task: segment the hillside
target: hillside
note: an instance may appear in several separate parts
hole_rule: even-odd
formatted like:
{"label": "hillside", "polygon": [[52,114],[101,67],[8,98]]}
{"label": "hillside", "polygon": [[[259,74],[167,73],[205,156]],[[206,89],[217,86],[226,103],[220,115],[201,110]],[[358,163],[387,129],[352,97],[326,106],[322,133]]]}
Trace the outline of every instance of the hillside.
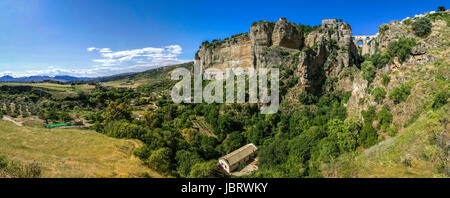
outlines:
{"label": "hillside", "polygon": [[328,177],[356,177],[371,178],[375,177],[382,178],[404,178],[413,177],[415,178],[448,177],[448,155],[445,151],[449,142],[448,138],[450,126],[448,122],[449,112],[449,104],[440,110],[435,112],[431,111],[427,112],[422,115],[412,124],[404,129],[398,136],[390,138],[366,150],[358,152],[345,154],[325,168],[323,173]]}
{"label": "hillside", "polygon": [[0,121],[0,154],[5,156],[12,160],[27,163],[35,162],[42,167],[42,177],[56,177],[60,178],[81,177],[140,177],[147,175],[154,177],[159,177],[161,176],[143,165],[141,161],[132,155],[132,151],[142,143],[134,140],[122,140],[111,138],[89,130],[71,129],[48,129],[24,126],[20,127],[5,121]]}
{"label": "hillside", "polygon": [[170,71],[176,68],[182,67],[187,68],[191,68],[194,63],[190,62],[182,64],[175,65],[162,67],[142,72],[129,74],[125,74],[108,77],[105,77],[93,80],[92,82],[99,82],[106,86],[118,87],[127,88],[136,88],[142,85],[155,86],[161,86],[166,83],[170,82]]}

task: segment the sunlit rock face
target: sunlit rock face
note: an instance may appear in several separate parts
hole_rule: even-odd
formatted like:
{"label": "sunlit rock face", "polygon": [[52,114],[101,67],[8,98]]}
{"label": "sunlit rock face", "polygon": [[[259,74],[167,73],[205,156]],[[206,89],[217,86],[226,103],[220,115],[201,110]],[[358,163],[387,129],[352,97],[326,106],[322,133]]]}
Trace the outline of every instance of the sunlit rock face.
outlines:
{"label": "sunlit rock face", "polygon": [[275,24],[275,26],[272,35],[272,39],[273,45],[287,48],[296,49],[301,49],[301,48],[303,44],[303,34],[299,32],[295,26],[286,20],[286,18],[280,18]]}

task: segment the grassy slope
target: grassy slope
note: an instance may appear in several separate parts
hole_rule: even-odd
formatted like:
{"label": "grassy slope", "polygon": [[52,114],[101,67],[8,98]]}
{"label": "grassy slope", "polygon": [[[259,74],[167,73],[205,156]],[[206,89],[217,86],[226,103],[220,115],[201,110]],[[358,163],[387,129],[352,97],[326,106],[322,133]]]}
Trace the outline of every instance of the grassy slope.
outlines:
{"label": "grassy slope", "polygon": [[449,128],[450,126],[446,120],[449,116],[450,105],[446,105],[438,111],[434,112],[432,111],[425,113],[413,124],[406,128],[401,134],[396,137],[383,141],[360,154],[354,153],[341,156],[332,166],[328,171],[328,177],[384,177],[395,178],[412,177],[416,178],[425,177],[445,177],[446,166],[449,164],[445,160],[445,153],[439,142],[447,140],[444,135],[449,136]]}
{"label": "grassy slope", "polygon": [[137,177],[144,173],[148,173],[151,177],[160,177],[160,175],[144,166],[141,161],[132,155],[132,150],[142,143],[132,140],[123,140],[111,138],[92,131],[76,129],[54,129],[50,130],[42,128],[24,127],[19,127],[9,122],[4,121],[0,121],[0,155],[5,155],[11,159],[26,162],[37,161],[43,168],[43,177]]}

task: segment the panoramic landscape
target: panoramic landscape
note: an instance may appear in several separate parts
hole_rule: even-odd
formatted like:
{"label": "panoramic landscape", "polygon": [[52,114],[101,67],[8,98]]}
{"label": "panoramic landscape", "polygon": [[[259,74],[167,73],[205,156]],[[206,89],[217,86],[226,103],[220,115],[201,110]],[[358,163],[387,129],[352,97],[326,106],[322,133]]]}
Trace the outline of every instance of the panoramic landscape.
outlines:
{"label": "panoramic landscape", "polygon": [[[202,36],[191,42],[197,46],[190,51],[170,43],[161,44],[159,48],[133,45],[134,50],[116,51],[90,43],[82,49],[97,66],[45,68],[38,66],[49,63],[27,51],[31,60],[13,62],[23,57],[7,58],[9,51],[0,62],[0,178],[448,178],[450,174],[449,158],[450,70],[450,11],[445,4],[434,5],[428,11],[409,9],[406,15],[386,16],[384,23],[372,22],[375,32],[365,33],[352,31],[357,26],[338,16],[332,18],[323,13],[309,19],[315,23],[306,24],[282,15],[271,16],[269,20],[256,17],[242,29],[223,32],[215,36]],[[193,75],[198,69],[218,72],[233,71],[238,68],[247,71],[271,69],[265,89],[260,83],[257,92],[251,92],[251,75],[236,74],[236,78],[243,76],[244,83],[238,80],[230,83],[218,77],[201,79],[199,88],[193,78],[178,78],[184,70]],[[272,94],[271,102],[277,105],[275,112],[263,113],[268,104],[262,100],[255,102],[250,98],[265,91]],[[204,100],[194,103],[195,88],[203,89]],[[214,87],[214,100],[208,101],[205,93]],[[212,32],[220,28],[220,23],[205,28]],[[8,43],[4,49],[19,49],[19,45]],[[231,85],[233,98],[230,102],[223,92],[228,93]],[[41,60],[35,67],[17,67]],[[70,58],[70,64],[77,65],[80,57]],[[174,101],[174,94],[186,96],[179,101]],[[60,65],[65,56],[55,59],[55,65]],[[244,97],[242,102],[233,99],[240,94]],[[59,43],[66,39],[55,36]],[[45,27],[35,31],[47,32]]]}

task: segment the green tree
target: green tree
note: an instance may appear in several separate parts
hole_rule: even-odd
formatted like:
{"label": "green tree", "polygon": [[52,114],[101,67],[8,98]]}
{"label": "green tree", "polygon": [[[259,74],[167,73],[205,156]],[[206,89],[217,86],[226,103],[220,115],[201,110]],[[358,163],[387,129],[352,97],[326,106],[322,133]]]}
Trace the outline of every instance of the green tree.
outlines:
{"label": "green tree", "polygon": [[375,68],[373,62],[369,61],[365,61],[361,64],[362,74],[363,78],[369,82],[370,83],[372,82],[375,76]]}
{"label": "green tree", "polygon": [[358,139],[359,144],[365,148],[367,148],[376,144],[378,140],[378,135],[376,130],[372,125],[371,123],[365,123],[362,129]]}
{"label": "green tree", "polygon": [[132,120],[132,116],[131,107],[129,106],[125,103],[121,103],[111,102],[106,109],[106,114],[105,118],[104,123],[105,124],[112,121],[122,120],[126,120],[130,121]]}
{"label": "green tree", "polygon": [[202,160],[200,156],[196,153],[195,152],[191,152],[184,150],[179,150],[181,151],[177,151],[175,159],[176,159],[177,163],[177,169],[181,176],[187,177],[190,176],[191,168],[191,167],[200,162],[202,162]]}
{"label": "green tree", "polygon": [[211,178],[215,176],[215,173],[217,161],[215,160],[210,160],[212,161],[196,163],[193,167],[192,165],[191,171],[189,177],[192,178]]}
{"label": "green tree", "polygon": [[361,125],[359,121],[355,118],[352,118],[344,122],[340,120],[337,119],[331,120],[328,126],[328,133],[330,138],[335,139],[338,147],[341,153],[346,152],[353,151],[356,149],[357,145],[357,139],[359,132],[361,129]]}
{"label": "green tree", "polygon": [[148,158],[147,162],[149,166],[149,167],[153,168],[153,169],[166,174],[170,172],[171,159],[170,158],[171,153],[170,149],[166,148],[161,148],[157,150],[153,152],[152,152],[151,156]]}
{"label": "green tree", "polygon": [[446,10],[447,9],[443,6],[438,6],[437,11],[440,12],[445,12]]}
{"label": "green tree", "polygon": [[289,155],[292,156],[296,156],[294,157],[298,159],[298,161],[303,163],[310,159],[311,153],[311,148],[318,143],[319,140],[321,135],[320,130],[317,126],[314,126],[309,129],[293,139],[289,142],[289,148],[290,150]]}
{"label": "green tree", "polygon": [[377,116],[378,122],[377,128],[380,129],[380,128],[384,131],[386,131],[389,127],[393,120],[393,116],[391,112],[390,111],[390,107],[385,104],[380,111],[379,111]]}
{"label": "green tree", "polygon": [[245,137],[243,136],[241,132],[235,132],[231,133],[224,143],[224,147],[226,152],[228,153],[233,151],[237,149],[245,144]]}

